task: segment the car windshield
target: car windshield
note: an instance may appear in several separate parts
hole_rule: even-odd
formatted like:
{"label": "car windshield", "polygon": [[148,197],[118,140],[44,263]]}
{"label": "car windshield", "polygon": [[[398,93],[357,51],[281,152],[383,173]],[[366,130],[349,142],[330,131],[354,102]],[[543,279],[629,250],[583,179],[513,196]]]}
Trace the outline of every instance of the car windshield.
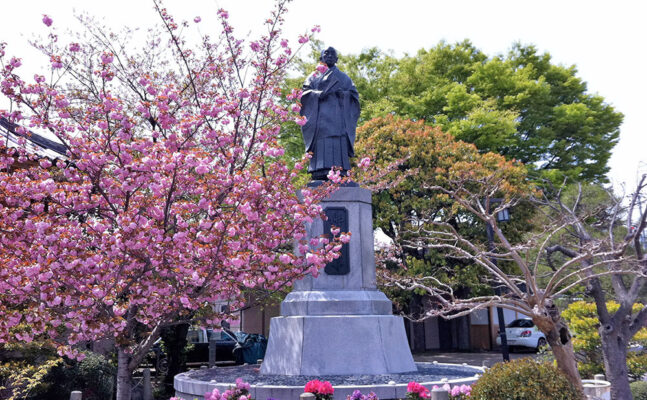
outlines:
{"label": "car windshield", "polygon": [[527,319],[518,319],[513,321],[508,325],[506,326],[509,328],[532,328],[534,325],[532,321]]}

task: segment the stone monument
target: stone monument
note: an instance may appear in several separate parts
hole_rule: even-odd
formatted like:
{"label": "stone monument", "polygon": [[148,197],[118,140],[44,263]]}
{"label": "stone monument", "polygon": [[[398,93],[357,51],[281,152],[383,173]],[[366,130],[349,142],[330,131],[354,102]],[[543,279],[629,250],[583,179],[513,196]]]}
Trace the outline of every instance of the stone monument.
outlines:
{"label": "stone monument", "polygon": [[[391,302],[376,286],[371,200],[371,192],[353,183],[340,188],[322,203],[327,219],[314,221],[307,229],[309,237],[318,237],[323,234],[329,234],[332,225],[352,233],[350,242],[342,247],[341,257],[328,264],[316,279],[310,275],[295,283],[293,290],[281,304],[281,316],[271,319],[268,348],[261,369],[261,374],[280,375],[308,375],[389,374],[416,371],[401,317],[393,316]],[[305,80],[302,112],[309,120],[302,128],[306,149],[314,154],[309,169],[313,179],[312,185],[320,184],[332,167],[340,167],[344,173],[350,168],[349,158],[353,156],[356,123],[359,115],[358,93],[349,77],[335,67],[337,56],[335,49],[329,48],[322,52],[321,61],[327,65],[328,70]]]}

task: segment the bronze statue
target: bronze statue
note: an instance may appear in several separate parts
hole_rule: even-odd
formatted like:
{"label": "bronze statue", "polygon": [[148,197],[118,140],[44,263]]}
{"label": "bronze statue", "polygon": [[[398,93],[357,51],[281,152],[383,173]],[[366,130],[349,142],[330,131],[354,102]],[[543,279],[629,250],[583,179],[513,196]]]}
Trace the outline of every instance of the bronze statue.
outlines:
{"label": "bronze statue", "polygon": [[328,68],[324,73],[316,72],[307,78],[303,86],[301,115],[306,116],[307,122],[302,128],[306,152],[312,152],[312,156],[308,170],[314,180],[326,180],[328,173],[332,167],[340,167],[344,175],[350,168],[349,158],[354,156],[354,144],[356,127],[360,112],[358,92],[350,78],[335,66],[338,59],[336,50],[330,46],[321,53],[320,61],[326,64]]}

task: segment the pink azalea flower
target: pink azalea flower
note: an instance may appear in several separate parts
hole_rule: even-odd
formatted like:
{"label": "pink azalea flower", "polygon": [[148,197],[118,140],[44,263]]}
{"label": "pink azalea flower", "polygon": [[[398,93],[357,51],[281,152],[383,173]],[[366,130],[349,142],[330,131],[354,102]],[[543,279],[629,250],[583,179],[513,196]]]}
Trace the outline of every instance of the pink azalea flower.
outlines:
{"label": "pink azalea flower", "polygon": [[304,35],[300,35],[298,41],[298,43],[303,44],[307,43],[309,40],[309,38],[308,37]]}
{"label": "pink azalea flower", "polygon": [[321,64],[317,65],[316,70],[323,74],[328,70],[328,66],[326,64],[320,63]]}

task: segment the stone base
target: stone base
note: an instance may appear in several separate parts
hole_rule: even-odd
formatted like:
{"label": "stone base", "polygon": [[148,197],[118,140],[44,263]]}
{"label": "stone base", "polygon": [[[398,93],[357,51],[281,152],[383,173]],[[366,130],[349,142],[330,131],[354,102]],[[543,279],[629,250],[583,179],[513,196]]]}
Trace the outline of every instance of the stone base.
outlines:
{"label": "stone base", "polygon": [[337,375],[360,374],[374,375],[399,373],[415,371],[416,367],[409,349],[403,322],[401,317],[390,315],[331,315],[329,316],[292,316],[276,317],[271,320],[269,341],[266,354],[261,367],[261,374],[286,375]]}
{"label": "stone base", "polygon": [[435,385],[441,386],[446,383],[452,385],[473,384],[485,370],[481,367],[452,364],[434,363],[416,363],[417,370],[411,373],[380,375],[356,375],[358,374],[327,376],[296,376],[262,375],[258,373],[258,365],[248,365],[232,367],[217,367],[189,371],[176,375],[174,379],[174,387],[178,398],[188,400],[204,400],[204,394],[217,388],[221,393],[235,385],[235,379],[240,378],[251,385],[250,390],[251,398],[261,400],[272,398],[283,400],[296,400],[303,393],[305,384],[309,381],[315,379],[330,381],[334,388],[335,399],[344,399],[356,390],[366,394],[373,391],[380,400],[405,399],[408,382],[415,381],[430,389]]}
{"label": "stone base", "polygon": [[281,316],[308,316],[373,315],[392,315],[392,302],[385,296],[383,292],[376,290],[345,290],[341,291],[331,290],[325,290],[321,291],[294,291],[288,294],[284,301],[281,304]]}

